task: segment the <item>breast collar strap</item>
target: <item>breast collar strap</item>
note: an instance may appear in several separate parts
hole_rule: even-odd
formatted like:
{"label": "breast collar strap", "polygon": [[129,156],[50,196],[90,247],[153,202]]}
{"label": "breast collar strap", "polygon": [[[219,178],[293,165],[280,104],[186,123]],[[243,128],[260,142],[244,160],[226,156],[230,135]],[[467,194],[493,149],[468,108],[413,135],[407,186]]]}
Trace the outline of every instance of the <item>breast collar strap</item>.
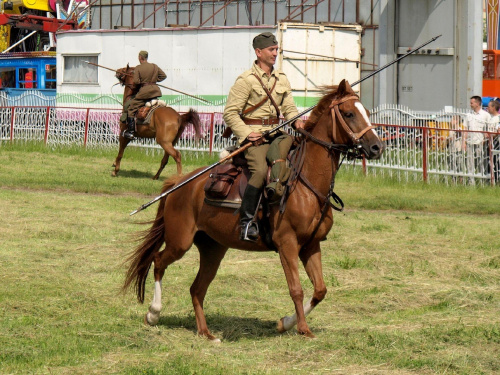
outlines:
{"label": "breast collar strap", "polygon": [[352,100],[359,100],[359,96],[355,95],[351,95],[337,100],[333,100],[329,107],[331,109],[333,121],[333,126],[335,126],[335,121],[336,117],[344,130],[350,137],[354,144],[359,144],[361,139],[364,135],[368,131],[375,128],[375,127],[371,125],[367,127],[360,132],[354,133],[345,121],[339,110],[339,106],[347,101]]}

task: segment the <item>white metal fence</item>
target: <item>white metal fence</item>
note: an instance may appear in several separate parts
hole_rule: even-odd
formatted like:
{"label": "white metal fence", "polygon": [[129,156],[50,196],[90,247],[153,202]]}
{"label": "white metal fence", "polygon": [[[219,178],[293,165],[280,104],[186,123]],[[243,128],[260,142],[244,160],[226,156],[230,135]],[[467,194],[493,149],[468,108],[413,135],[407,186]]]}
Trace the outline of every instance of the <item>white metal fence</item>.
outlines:
{"label": "white metal fence", "polygon": [[404,107],[393,105],[382,105],[371,113],[371,122],[377,126],[377,132],[387,147],[380,160],[363,162],[363,170],[369,174],[395,177],[399,180],[410,181],[436,181],[454,184],[473,185],[496,184],[500,178],[500,154],[499,135],[497,131],[498,123],[481,121],[474,118],[469,111],[453,109],[436,113],[418,113]]}
{"label": "white metal fence", "polygon": [[[427,181],[478,185],[493,184],[500,180],[500,150],[498,134],[491,123],[479,124],[485,131],[470,131],[470,115],[468,111],[458,110],[428,114],[417,113],[407,108],[384,105],[372,111],[371,118],[373,124],[378,126],[377,131],[387,147],[380,160],[361,162],[363,172],[367,174],[389,176],[402,181]],[[86,147],[118,147],[120,109],[112,108],[40,107],[16,106],[18,107],[0,107],[0,140],[42,140],[49,145],[80,145]],[[232,143],[221,137],[224,126],[221,112],[199,113],[202,125],[202,139],[196,140],[193,127],[188,126],[177,145],[179,150],[198,152],[219,152]],[[154,139],[137,139],[131,145],[161,151]]]}

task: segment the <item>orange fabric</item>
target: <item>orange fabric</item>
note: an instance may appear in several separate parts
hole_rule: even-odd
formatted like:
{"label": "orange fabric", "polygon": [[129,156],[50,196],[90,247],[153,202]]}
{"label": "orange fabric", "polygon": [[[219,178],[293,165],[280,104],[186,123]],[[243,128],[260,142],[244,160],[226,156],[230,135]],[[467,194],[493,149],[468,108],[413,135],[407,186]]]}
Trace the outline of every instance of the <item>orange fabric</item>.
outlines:
{"label": "orange fabric", "polygon": [[26,82],[25,83],[25,88],[33,88],[33,72],[29,71],[25,74],[25,81],[28,81]]}

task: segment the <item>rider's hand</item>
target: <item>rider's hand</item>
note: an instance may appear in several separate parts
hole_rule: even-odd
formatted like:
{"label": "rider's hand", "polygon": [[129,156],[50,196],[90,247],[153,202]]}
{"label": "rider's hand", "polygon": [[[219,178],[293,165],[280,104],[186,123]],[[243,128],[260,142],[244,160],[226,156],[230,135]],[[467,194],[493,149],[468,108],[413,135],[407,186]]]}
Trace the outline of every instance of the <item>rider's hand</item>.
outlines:
{"label": "rider's hand", "polygon": [[247,139],[251,142],[255,141],[263,136],[261,135],[263,134],[253,132],[251,133],[247,136]]}
{"label": "rider's hand", "polygon": [[305,124],[302,119],[297,119],[294,124],[295,129],[304,129]]}

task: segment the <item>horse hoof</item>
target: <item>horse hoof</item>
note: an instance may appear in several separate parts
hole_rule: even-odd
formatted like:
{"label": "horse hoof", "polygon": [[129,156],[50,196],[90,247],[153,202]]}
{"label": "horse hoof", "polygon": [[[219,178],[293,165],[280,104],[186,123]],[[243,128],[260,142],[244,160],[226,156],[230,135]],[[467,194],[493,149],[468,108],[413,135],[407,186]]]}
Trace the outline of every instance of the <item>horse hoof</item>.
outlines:
{"label": "horse hoof", "polygon": [[303,336],[302,337],[309,339],[316,339],[316,337],[312,332],[308,331],[309,332],[301,333],[299,333]]}
{"label": "horse hoof", "polygon": [[279,320],[277,324],[277,331],[280,333],[285,333],[287,331],[284,326],[283,321],[284,318],[283,318]]}
{"label": "horse hoof", "polygon": [[206,338],[210,343],[215,344],[220,344],[221,342],[221,340],[217,338],[210,333],[201,333],[203,334],[199,334],[199,336]]}
{"label": "horse hoof", "polygon": [[144,323],[149,326],[156,326],[159,320],[159,316],[153,315],[148,311],[148,313],[146,313],[144,319]]}
{"label": "horse hoof", "polygon": [[114,162],[112,166],[114,169],[116,166],[116,164]]}

